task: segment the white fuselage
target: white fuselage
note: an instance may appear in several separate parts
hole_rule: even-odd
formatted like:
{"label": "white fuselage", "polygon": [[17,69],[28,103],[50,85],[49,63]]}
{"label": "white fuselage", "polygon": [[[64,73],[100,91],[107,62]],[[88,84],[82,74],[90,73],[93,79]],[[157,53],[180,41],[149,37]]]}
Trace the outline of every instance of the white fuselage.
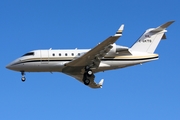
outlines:
{"label": "white fuselage", "polygon": [[154,53],[161,39],[166,39],[165,33],[168,31],[165,29],[175,21],[170,21],[156,28],[147,29],[141,37],[133,44],[131,48],[123,46],[117,45],[115,43],[122,35],[123,30],[125,25],[121,25],[119,29],[117,30],[115,34],[107,38],[103,41],[91,49],[84,49],[52,50],[53,49],[45,50],[37,50],[31,51],[25,54],[5,67],[8,69],[21,72],[22,78],[20,79],[24,82],[26,80],[25,76],[25,72],[61,72],[70,76],[82,82],[92,88],[102,88],[103,83],[104,79],[101,79],[99,83],[95,83],[95,73],[108,70],[117,69],[144,63],[147,62],[158,59],[158,55]]}
{"label": "white fuselage", "polygon": [[[77,50],[79,49],[65,50],[53,50],[49,49],[51,50],[35,50],[28,53],[17,59],[8,65],[7,68],[12,69],[10,70],[29,72],[62,72],[62,69],[65,67],[66,63],[67,63],[81,56],[90,50],[91,49],[85,49]],[[101,60],[99,67],[95,70],[91,69],[96,72],[120,68],[123,68],[129,66],[140,64],[146,62],[147,62],[158,59],[158,55],[157,54],[137,53],[133,53],[130,55],[121,55],[117,53],[109,53],[102,59]]]}

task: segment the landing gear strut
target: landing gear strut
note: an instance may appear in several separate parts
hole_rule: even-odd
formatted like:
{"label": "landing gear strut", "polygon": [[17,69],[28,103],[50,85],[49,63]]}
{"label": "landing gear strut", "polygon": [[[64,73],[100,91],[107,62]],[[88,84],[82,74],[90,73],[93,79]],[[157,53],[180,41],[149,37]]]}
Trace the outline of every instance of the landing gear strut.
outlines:
{"label": "landing gear strut", "polygon": [[26,80],[24,71],[21,71],[22,78],[21,76],[22,83],[23,82]]}
{"label": "landing gear strut", "polygon": [[89,66],[87,66],[86,65],[85,70],[83,78],[83,81],[85,85],[89,85],[90,83],[90,77],[92,77],[93,73]]}

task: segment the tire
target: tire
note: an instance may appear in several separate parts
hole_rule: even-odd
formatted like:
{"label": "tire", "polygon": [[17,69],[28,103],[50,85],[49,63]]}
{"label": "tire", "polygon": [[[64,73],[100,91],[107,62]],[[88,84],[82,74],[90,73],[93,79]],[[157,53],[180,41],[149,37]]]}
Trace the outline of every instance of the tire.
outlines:
{"label": "tire", "polygon": [[90,84],[90,80],[87,78],[86,78],[83,80],[85,85],[89,85]]}
{"label": "tire", "polygon": [[85,69],[86,71],[90,69],[90,67],[89,66],[85,66]]}
{"label": "tire", "polygon": [[27,79],[24,77],[21,78],[22,82],[23,82]]}

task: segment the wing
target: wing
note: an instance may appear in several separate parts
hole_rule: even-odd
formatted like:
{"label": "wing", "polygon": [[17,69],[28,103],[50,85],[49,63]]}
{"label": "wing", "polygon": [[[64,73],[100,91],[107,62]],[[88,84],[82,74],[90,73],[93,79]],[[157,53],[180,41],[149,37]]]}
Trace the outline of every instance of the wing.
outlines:
{"label": "wing", "polygon": [[89,51],[85,54],[78,58],[66,64],[66,66],[71,66],[76,67],[83,66],[83,67],[88,65],[89,66],[98,68],[97,67],[99,66],[100,60],[103,57],[110,51],[113,46],[113,42],[114,44],[121,35],[122,37],[122,33],[124,26],[125,25],[121,25],[121,26],[118,30],[114,36],[111,36],[95,47]]}
{"label": "wing", "polygon": [[[122,37],[122,32],[124,28],[124,24],[123,26],[122,24],[118,30],[115,35],[109,37],[101,43],[97,45],[97,46],[90,50],[86,53],[80,57],[70,62],[65,65],[66,67],[61,71],[64,73],[73,77],[82,82],[83,82],[84,75],[85,73],[85,69],[83,69],[87,66],[94,69],[98,68],[102,58],[110,51],[113,46],[113,45],[117,40],[121,35]],[[101,88],[103,83],[103,80],[101,80],[99,84],[97,84],[94,82],[94,78],[95,78],[94,74],[89,78],[90,80],[90,84],[88,84],[89,87],[94,88]]]}

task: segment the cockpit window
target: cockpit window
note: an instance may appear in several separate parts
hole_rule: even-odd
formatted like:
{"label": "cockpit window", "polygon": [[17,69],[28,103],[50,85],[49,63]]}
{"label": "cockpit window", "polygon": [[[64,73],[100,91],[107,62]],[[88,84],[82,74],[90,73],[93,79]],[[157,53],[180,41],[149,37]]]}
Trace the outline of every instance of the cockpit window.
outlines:
{"label": "cockpit window", "polygon": [[34,55],[34,52],[30,52],[23,55],[24,56],[30,56]]}

